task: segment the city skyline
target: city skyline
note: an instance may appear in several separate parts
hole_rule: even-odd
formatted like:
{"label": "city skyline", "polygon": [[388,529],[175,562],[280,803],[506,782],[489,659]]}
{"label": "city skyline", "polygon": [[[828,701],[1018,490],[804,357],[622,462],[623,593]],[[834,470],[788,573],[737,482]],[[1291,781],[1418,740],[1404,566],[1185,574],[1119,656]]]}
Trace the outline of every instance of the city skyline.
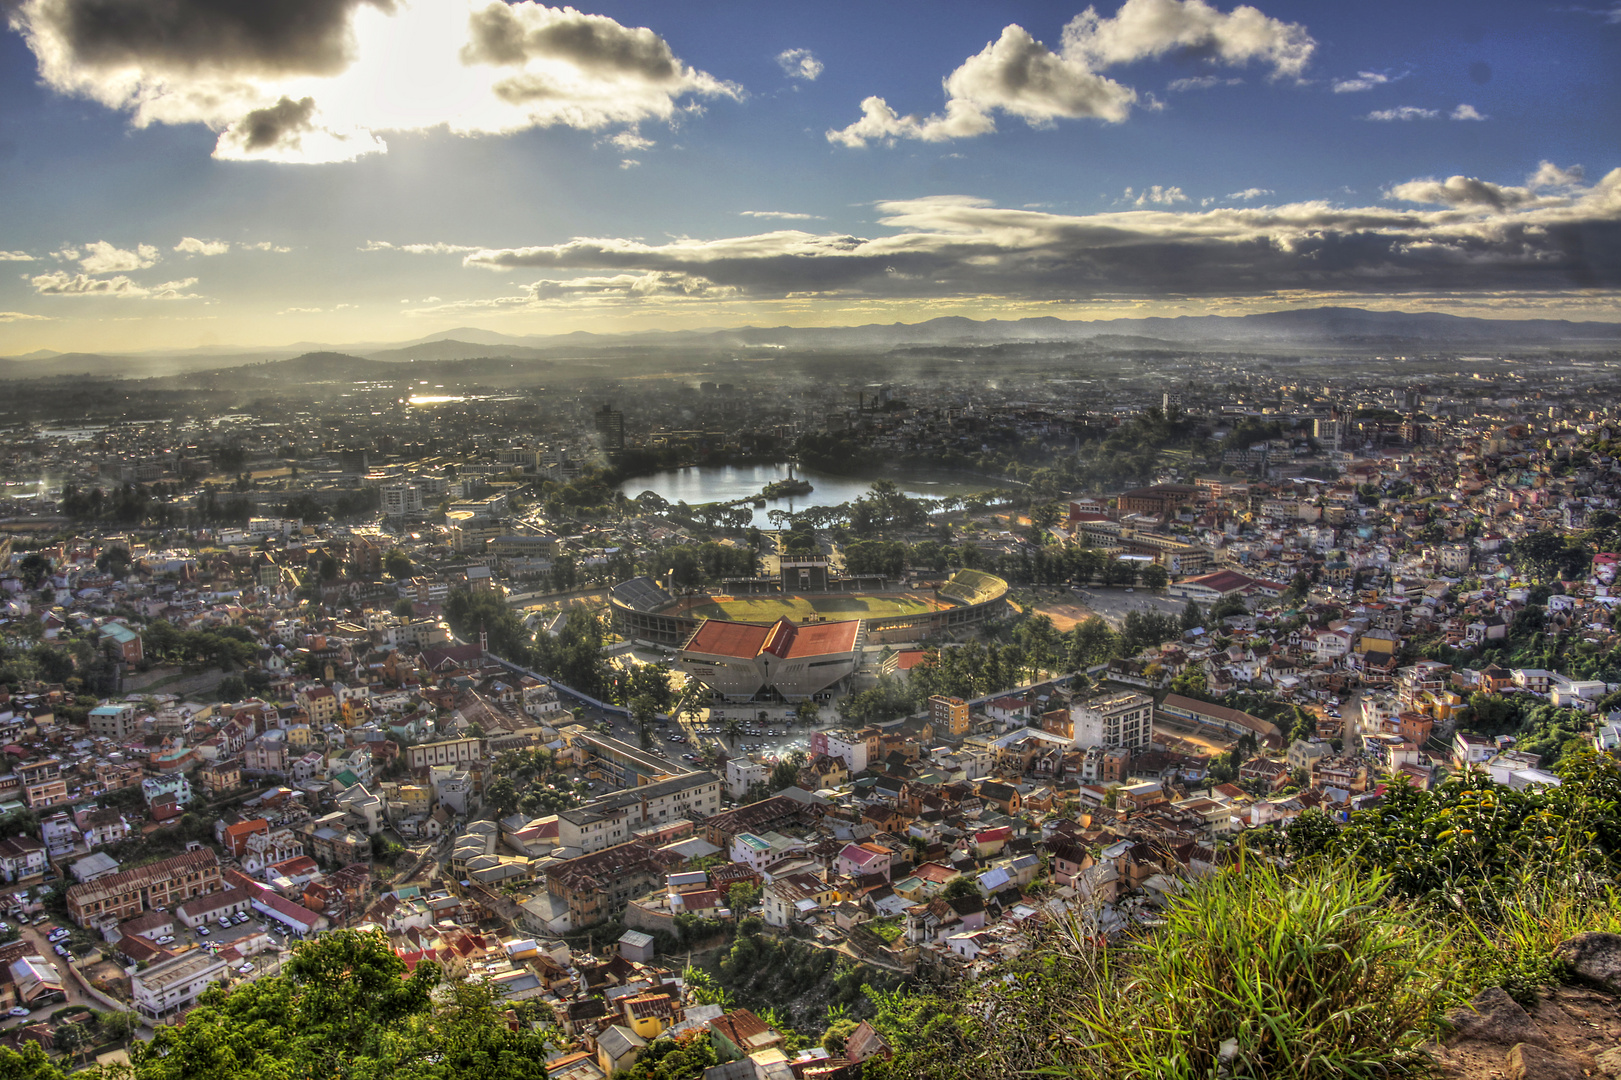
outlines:
{"label": "city skyline", "polygon": [[0,353],[409,340],[467,324],[507,334],[920,321],[936,316],[1097,318],[1249,312],[1330,304],[1501,317],[1621,319],[1621,5],[1362,4],[1349,11],[1281,1],[1249,6],[1170,0],[1099,4],[922,5],[775,11],[721,4],[690,11],[634,2],[566,8],[453,0],[278,0],[239,15],[197,2],[134,8],[100,0],[27,0],[9,5],[0,51],[0,262]]}

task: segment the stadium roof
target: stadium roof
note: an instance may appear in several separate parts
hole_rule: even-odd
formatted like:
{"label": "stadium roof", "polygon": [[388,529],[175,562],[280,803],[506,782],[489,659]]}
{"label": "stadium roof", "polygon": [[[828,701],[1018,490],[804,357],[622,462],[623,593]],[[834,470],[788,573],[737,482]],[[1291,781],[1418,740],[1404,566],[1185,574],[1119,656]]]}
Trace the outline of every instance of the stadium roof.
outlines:
{"label": "stadium roof", "polygon": [[710,619],[701,624],[685,647],[687,651],[752,660],[760,653],[774,627]]}
{"label": "stadium roof", "polygon": [[798,626],[786,618],[770,625],[740,623],[710,619],[701,625],[685,647],[685,651],[751,660],[766,651],[783,660],[850,652],[855,649],[860,623],[859,619]]}

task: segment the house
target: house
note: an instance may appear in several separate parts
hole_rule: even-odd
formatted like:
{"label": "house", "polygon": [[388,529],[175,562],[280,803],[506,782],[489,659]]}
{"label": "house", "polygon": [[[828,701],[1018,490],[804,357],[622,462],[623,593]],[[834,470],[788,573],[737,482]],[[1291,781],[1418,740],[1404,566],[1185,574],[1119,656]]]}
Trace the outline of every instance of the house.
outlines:
{"label": "house", "polygon": [[750,1010],[740,1008],[727,1013],[709,1023],[712,1044],[718,1057],[722,1062],[739,1060],[762,1050],[782,1047],[784,1040],[782,1035],[771,1028]]}
{"label": "house", "polygon": [[24,835],[0,839],[0,878],[9,883],[21,882],[43,874],[48,864],[46,846],[39,841]]}
{"label": "house", "polygon": [[840,876],[856,878],[866,874],[881,874],[886,881],[890,879],[891,855],[887,849],[872,843],[850,843],[840,851],[835,863],[835,869]]}

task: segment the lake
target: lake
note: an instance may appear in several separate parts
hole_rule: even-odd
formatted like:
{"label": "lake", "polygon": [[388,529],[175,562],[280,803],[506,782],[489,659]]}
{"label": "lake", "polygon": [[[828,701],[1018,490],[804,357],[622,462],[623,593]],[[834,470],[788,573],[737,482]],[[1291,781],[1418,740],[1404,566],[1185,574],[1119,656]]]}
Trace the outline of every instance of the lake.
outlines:
{"label": "lake", "polygon": [[[734,466],[690,466],[626,480],[619,489],[633,499],[649,489],[672,503],[685,502],[690,506],[713,502],[724,502],[757,495],[767,483],[786,478],[789,470],[784,463]],[[795,467],[794,476],[812,483],[814,491],[806,495],[767,500],[765,507],[754,509],[753,525],[770,529],[769,511],[776,509],[792,512],[816,506],[834,506],[857,499],[869,491],[873,480],[831,474]],[[898,489],[911,497],[942,498],[952,495],[963,496],[992,488],[994,484],[953,476],[891,476]]]}

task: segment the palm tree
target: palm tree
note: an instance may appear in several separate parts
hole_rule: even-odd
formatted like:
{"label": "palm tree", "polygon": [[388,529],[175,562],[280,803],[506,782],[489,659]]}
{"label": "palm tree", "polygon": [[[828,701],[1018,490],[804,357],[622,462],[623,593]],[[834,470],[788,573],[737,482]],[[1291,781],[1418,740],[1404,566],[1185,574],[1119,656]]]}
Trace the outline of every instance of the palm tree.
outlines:
{"label": "palm tree", "polygon": [[729,743],[734,745],[742,729],[742,722],[737,716],[728,716],[722,723],[723,733]]}

